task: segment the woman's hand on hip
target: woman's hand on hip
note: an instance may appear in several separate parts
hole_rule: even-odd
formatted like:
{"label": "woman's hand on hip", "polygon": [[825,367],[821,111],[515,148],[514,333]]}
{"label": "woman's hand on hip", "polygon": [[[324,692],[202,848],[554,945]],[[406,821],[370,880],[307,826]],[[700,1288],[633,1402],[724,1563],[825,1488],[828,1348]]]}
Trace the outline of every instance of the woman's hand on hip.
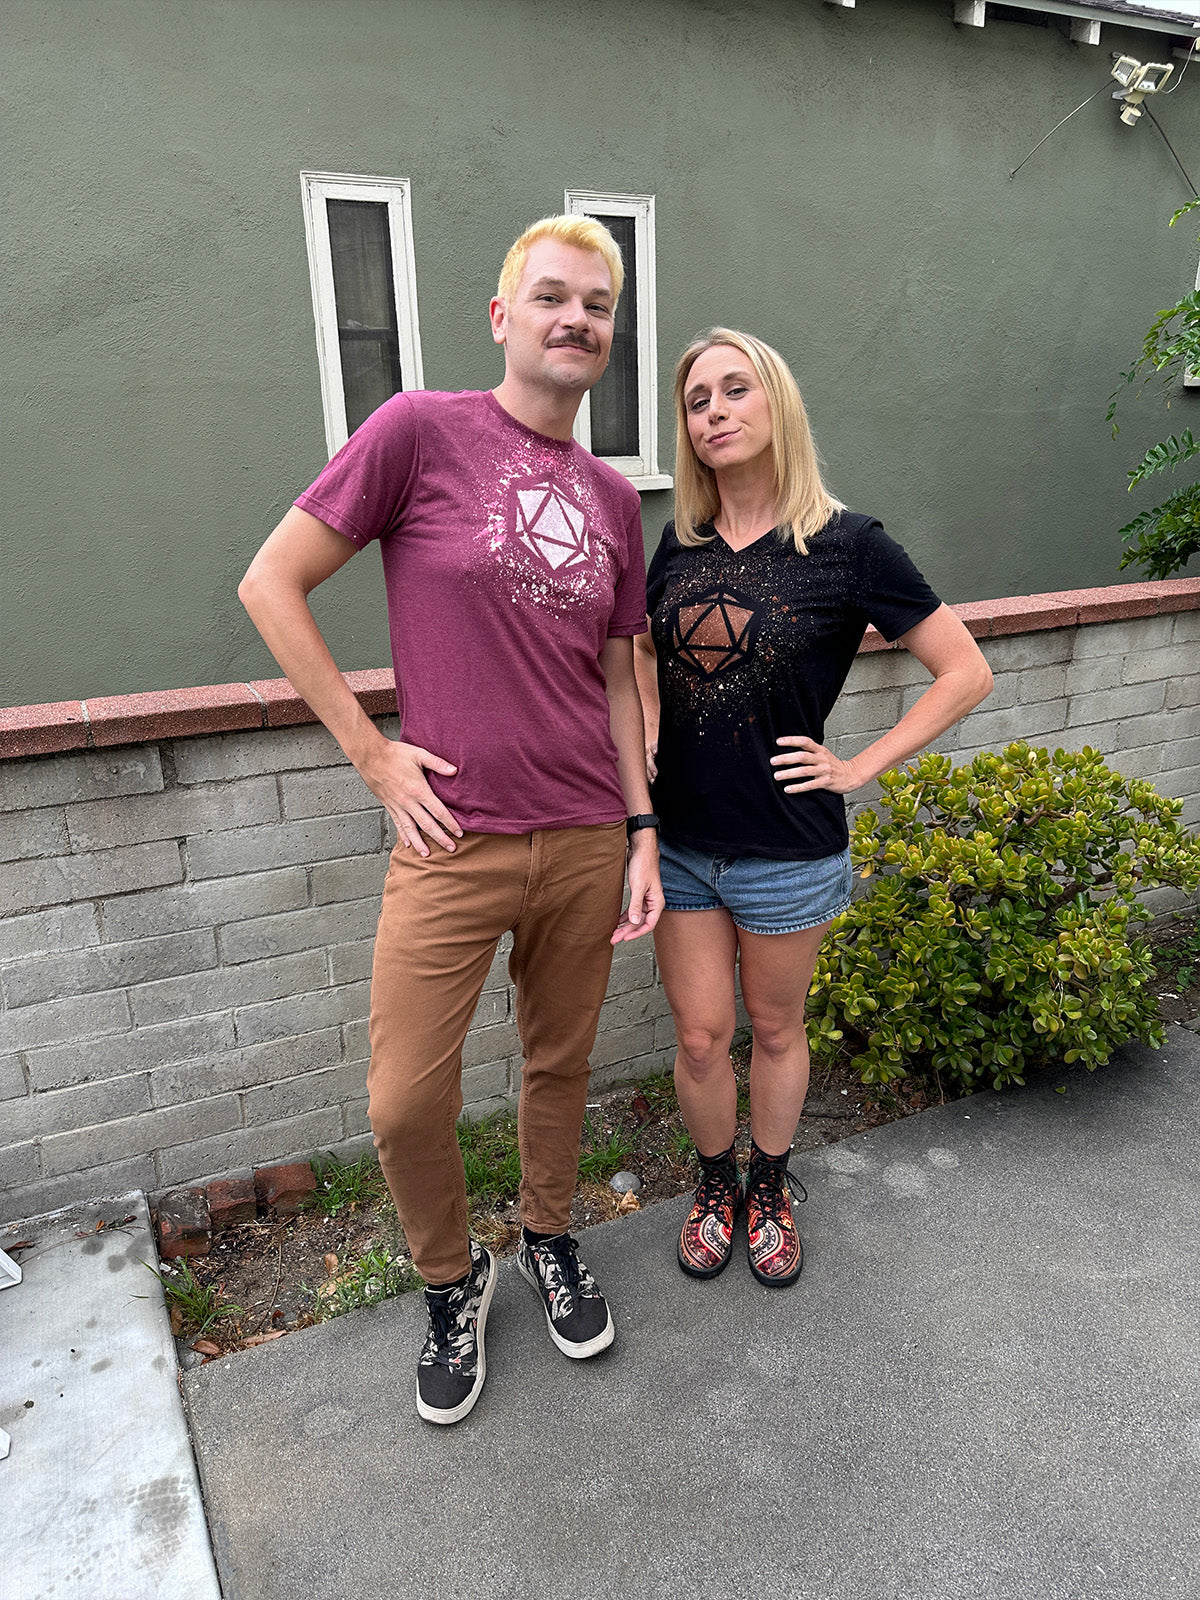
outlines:
{"label": "woman's hand on hip", "polygon": [[840,794],[848,793],[861,786],[863,780],[858,775],[852,761],[843,761],[807,735],[780,736],[775,742],[786,751],[771,758],[775,781],[785,786],[785,793],[791,794],[821,789]]}

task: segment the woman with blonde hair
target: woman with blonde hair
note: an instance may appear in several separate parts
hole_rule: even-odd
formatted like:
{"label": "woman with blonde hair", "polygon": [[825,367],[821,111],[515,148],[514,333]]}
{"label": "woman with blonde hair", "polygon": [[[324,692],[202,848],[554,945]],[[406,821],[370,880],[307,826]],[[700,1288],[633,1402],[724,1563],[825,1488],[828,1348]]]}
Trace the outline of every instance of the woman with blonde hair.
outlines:
{"label": "woman with blonde hair", "polygon": [[[989,693],[992,676],[975,642],[876,519],[849,511],[826,490],[796,380],[776,350],[747,334],[717,327],[687,347],[676,368],[676,518],[665,529],[647,579],[651,632],[639,638],[638,660],[666,904],[655,934],[657,958],[678,1034],[675,1079],[681,1111],[697,1148],[701,1178],[678,1245],[678,1264],[693,1277],[713,1278],[730,1260],[736,1215],[746,1209],[750,1269],[759,1282],[777,1287],[796,1281],[804,1261],[788,1187],[804,1195],[787,1164],[810,1073],[803,1011],[822,937],[850,900],[851,878],[844,796],[929,744]],[[844,684],[868,623],[914,653],[934,682],[893,728],[850,759],[841,759],[823,744],[825,722]],[[735,1152],[737,1088],[728,1052],[735,1026],[735,965],[752,1027],[750,1161],[744,1190]]]}

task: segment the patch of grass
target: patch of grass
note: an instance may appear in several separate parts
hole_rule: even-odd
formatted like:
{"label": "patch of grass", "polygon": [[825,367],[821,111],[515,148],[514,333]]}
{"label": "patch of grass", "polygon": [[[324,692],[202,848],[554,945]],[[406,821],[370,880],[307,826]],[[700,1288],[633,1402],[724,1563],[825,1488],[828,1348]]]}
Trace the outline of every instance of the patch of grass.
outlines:
{"label": "patch of grass", "polygon": [[316,1291],[316,1321],[324,1321],[412,1290],[422,1285],[422,1280],[408,1257],[394,1255],[386,1246],[372,1246],[333,1279]]}
{"label": "patch of grass", "polygon": [[636,1084],[633,1093],[643,1097],[654,1115],[665,1118],[676,1112],[678,1108],[673,1076],[671,1071],[643,1079]]}
{"label": "patch of grass", "polygon": [[694,1148],[692,1139],[686,1128],[672,1129],[668,1137],[667,1146],[672,1156],[679,1160],[690,1156]]}
{"label": "patch of grass", "polygon": [[373,1206],[387,1198],[387,1186],[376,1156],[368,1151],[355,1162],[343,1162],[333,1153],[312,1162],[319,1187],[304,1201],[305,1209],[321,1211],[325,1216],[333,1218]]}
{"label": "patch of grass", "polygon": [[626,1131],[618,1127],[606,1135],[598,1136],[592,1126],[590,1118],[585,1116],[583,1129],[585,1144],[581,1151],[578,1170],[580,1180],[605,1181],[625,1165],[636,1149],[636,1140]]}
{"label": "patch of grass", "polygon": [[468,1199],[473,1205],[490,1206],[513,1200],[519,1191],[521,1173],[515,1117],[503,1111],[477,1122],[460,1122],[457,1127],[457,1135],[464,1162]]}
{"label": "patch of grass", "polygon": [[245,1308],[221,1298],[221,1285],[205,1285],[200,1283],[186,1260],[180,1260],[174,1267],[166,1266],[161,1271],[142,1262],[159,1282],[169,1309],[178,1312],[182,1322],[180,1334],[190,1337],[201,1337],[219,1322],[240,1316]]}

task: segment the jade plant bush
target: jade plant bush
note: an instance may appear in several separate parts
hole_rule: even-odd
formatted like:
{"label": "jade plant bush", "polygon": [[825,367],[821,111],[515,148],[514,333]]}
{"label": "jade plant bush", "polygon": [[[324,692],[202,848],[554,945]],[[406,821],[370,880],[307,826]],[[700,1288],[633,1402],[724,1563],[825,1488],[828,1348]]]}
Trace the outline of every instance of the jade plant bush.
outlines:
{"label": "jade plant bush", "polygon": [[[1137,394],[1156,382],[1166,407],[1179,394],[1180,382],[1187,374],[1200,370],[1200,285],[1175,304],[1159,313],[1146,333],[1140,354],[1110,398],[1106,416],[1115,438],[1119,428],[1114,420],[1122,394],[1132,385]],[[1150,579],[1162,579],[1182,570],[1200,549],[1200,480],[1175,487],[1159,505],[1143,511],[1119,531],[1126,546],[1119,568],[1140,565]],[[1127,475],[1130,492],[1161,472],[1170,473],[1200,453],[1200,444],[1189,427],[1152,445]],[[1188,203],[1171,217],[1169,226],[1200,209],[1200,198]]]}
{"label": "jade plant bush", "polygon": [[1019,743],[958,768],[936,753],[882,776],[879,806],[858,815],[850,844],[855,867],[874,883],[835,924],[819,958],[809,1006],[810,1032],[818,1055],[847,1052],[865,1084],[884,1085],[906,1078],[925,1079],[948,1095],[1023,1082],[1027,1068],[1042,1061],[1082,1062],[1092,1070],[1128,1039],[1159,1042],[1150,952],[1135,930],[1147,914],[1136,902],[1140,891],[1166,884],[1192,893],[1200,884],[1200,837],[1186,833],[1178,821],[1183,802],[1160,796],[1149,783],[1112,772],[1095,750],[1053,753]]}

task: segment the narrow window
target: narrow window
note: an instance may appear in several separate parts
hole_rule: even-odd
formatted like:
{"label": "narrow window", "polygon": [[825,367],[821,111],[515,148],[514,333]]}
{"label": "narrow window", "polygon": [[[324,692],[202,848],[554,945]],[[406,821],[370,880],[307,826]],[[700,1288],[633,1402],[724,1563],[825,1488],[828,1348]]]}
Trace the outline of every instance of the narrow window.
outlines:
{"label": "narrow window", "polygon": [[411,225],[410,188],[407,181],[332,174],[303,173],[302,189],[328,451],[332,455],[371,412],[398,391],[423,386]]}
{"label": "narrow window", "polygon": [[566,191],[565,211],[595,217],[607,226],[620,246],[625,268],[625,280],[615,322],[613,347],[608,369],[581,406],[575,432],[580,443],[626,475],[640,489],[670,488],[673,481],[658,468],[657,335],[656,331],[654,197]]}

